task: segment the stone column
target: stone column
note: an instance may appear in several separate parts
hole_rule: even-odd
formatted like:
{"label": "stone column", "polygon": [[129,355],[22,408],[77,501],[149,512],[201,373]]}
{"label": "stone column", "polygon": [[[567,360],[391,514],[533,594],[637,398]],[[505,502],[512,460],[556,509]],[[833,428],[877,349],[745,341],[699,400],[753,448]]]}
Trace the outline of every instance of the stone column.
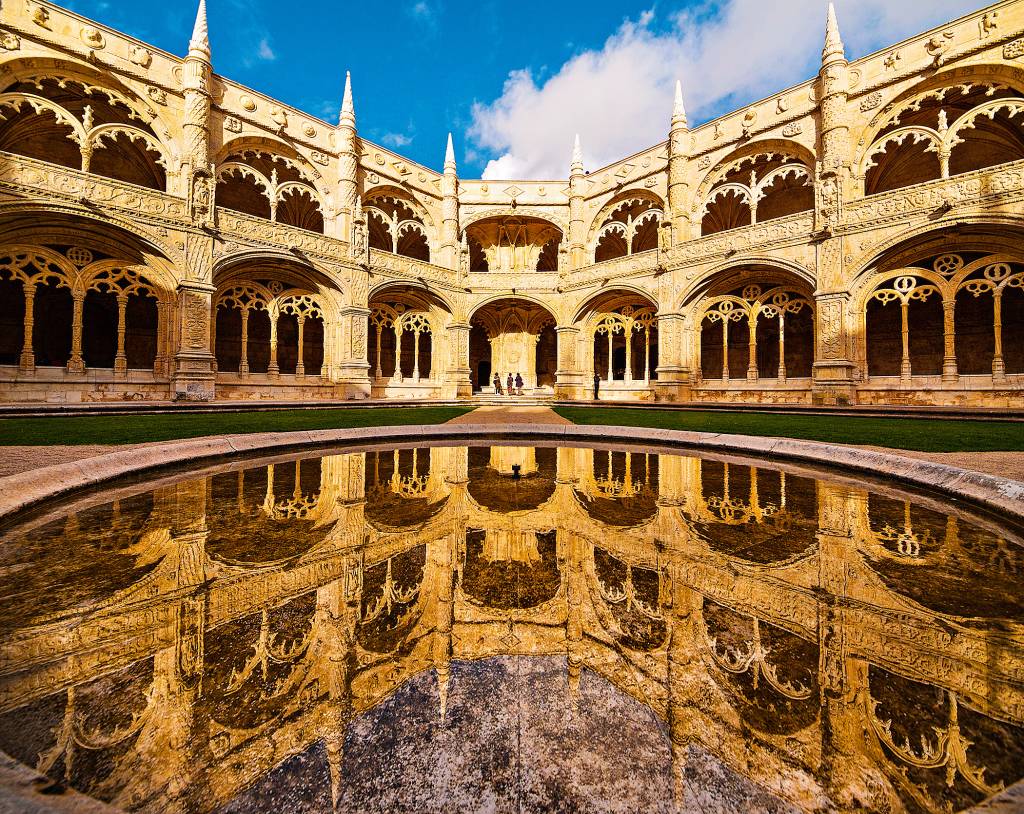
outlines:
{"label": "stone column", "polygon": [[35,373],[35,359],[33,345],[34,321],[34,302],[36,287],[34,283],[24,282],[23,289],[25,302],[23,328],[23,346],[19,362],[19,373]]}
{"label": "stone column", "polygon": [[278,361],[278,322],[280,315],[278,311],[274,310],[268,310],[270,325],[268,376],[273,377],[277,377],[280,372]]}
{"label": "stone column", "polygon": [[73,296],[72,341],[71,353],[66,367],[68,374],[81,374],[85,372],[85,364],[82,355],[83,311],[86,292],[74,291]]}
{"label": "stone column", "polygon": [[[472,394],[471,370],[469,357],[470,323],[454,322],[447,326],[448,354],[448,364],[445,372],[442,393],[442,398],[470,398]],[[432,367],[437,364],[437,349],[433,344],[432,335]],[[482,382],[482,386],[486,387],[489,383]]]}
{"label": "stone column", "polygon": [[397,320],[394,325],[395,345],[395,362],[392,380],[398,383],[402,383],[404,379],[402,371],[402,343],[403,327],[401,321]]}
{"label": "stone column", "polygon": [[580,329],[575,325],[556,326],[558,364],[555,373],[555,381],[554,394],[557,399],[577,399],[585,397],[586,388],[591,383],[585,382],[584,373],[579,368],[577,349],[580,333]]}
{"label": "stone column", "polygon": [[959,379],[955,343],[955,295],[943,300],[944,328],[944,358],[941,378],[943,382],[956,383]]}
{"label": "stone column", "polygon": [[126,327],[126,310],[128,299],[128,295],[120,291],[117,295],[118,320],[117,331],[117,346],[114,363],[114,370],[115,376],[127,377],[127,361],[125,349]]}
{"label": "stone column", "polygon": [[[249,308],[242,308],[240,314],[240,349],[239,376],[248,376],[250,370],[249,366],[248,347],[248,326]],[[215,314],[211,314],[211,323],[215,323]]]}
{"label": "stone column", "polygon": [[844,240],[835,235],[843,220],[843,205],[850,183],[849,113],[848,108],[849,68],[834,11],[830,5],[827,19],[825,40],[819,77],[821,149],[820,171],[816,186],[817,274],[815,362],[813,368],[812,400],[826,405],[854,402],[853,371],[847,329],[847,304],[849,296],[845,290],[844,269]]}
{"label": "stone column", "polygon": [[305,317],[300,314],[297,317],[298,340],[297,338],[298,352],[296,368],[295,373],[296,377],[303,377],[305,373],[305,369],[303,356],[304,348],[304,327]]}
{"label": "stone column", "polygon": [[1005,377],[1005,363],[1003,355],[1002,328],[1002,312],[1001,308],[1002,292],[999,288],[993,291],[994,300],[993,304],[994,328],[994,353],[992,365],[992,374],[994,382],[1004,381]]}
{"label": "stone column", "polygon": [[691,398],[691,362],[689,358],[689,343],[685,341],[685,318],[676,312],[658,315],[658,350],[659,354],[655,390],[657,401],[684,401]]}

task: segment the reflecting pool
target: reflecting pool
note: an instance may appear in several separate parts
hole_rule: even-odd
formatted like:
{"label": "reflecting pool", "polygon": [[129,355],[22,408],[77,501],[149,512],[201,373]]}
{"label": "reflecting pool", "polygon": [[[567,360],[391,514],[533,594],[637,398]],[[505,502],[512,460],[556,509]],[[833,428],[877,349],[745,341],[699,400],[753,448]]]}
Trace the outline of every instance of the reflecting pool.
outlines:
{"label": "reflecting pool", "polygon": [[967,810],[1024,777],[1024,548],[1017,532],[939,498],[804,468],[739,459],[576,447],[438,446],[242,460],[120,485],[45,509],[5,530],[0,561],[0,749],[68,788],[125,810],[155,812],[643,811],[650,812],[943,812]]}

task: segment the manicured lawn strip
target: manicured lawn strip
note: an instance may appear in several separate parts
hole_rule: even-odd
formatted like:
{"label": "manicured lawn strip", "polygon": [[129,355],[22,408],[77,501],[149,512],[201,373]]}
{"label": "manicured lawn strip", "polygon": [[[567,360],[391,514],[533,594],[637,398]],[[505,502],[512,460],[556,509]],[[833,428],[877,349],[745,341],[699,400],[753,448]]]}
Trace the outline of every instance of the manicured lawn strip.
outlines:
{"label": "manicured lawn strip", "polygon": [[607,407],[556,407],[558,414],[577,424],[601,424],[765,436],[776,436],[817,441],[877,446],[931,452],[1024,451],[1024,422],[952,420],[884,417],[812,416],[757,413],[698,412]]}
{"label": "manicured lawn strip", "polygon": [[260,412],[189,414],[167,414],[124,416],[85,416],[46,418],[13,418],[0,420],[0,445],[45,446],[52,445],[127,444],[240,433],[293,431],[415,424],[440,424],[467,412],[471,408],[451,407],[371,407],[311,410],[280,410]]}

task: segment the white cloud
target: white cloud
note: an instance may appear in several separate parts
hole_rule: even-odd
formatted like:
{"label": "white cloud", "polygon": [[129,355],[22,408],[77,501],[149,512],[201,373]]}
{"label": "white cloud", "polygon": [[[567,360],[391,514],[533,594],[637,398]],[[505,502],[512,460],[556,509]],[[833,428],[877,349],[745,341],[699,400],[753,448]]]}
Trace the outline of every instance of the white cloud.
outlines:
{"label": "white cloud", "polygon": [[259,59],[266,61],[272,61],[276,60],[276,55],[271,46],[267,37],[265,37],[260,40],[257,52]]}
{"label": "white cloud", "polygon": [[[561,178],[567,175],[573,135],[580,132],[587,168],[597,168],[666,139],[675,78],[681,78],[691,125],[809,78],[817,71],[823,41],[826,2],[815,0],[725,0],[678,13],[659,29],[652,10],[624,23],[599,49],[576,54],[540,85],[527,68],[510,72],[500,97],[487,104],[475,104],[469,134],[481,150],[499,154],[484,169],[484,179]],[[848,56],[857,56],[955,18],[977,7],[977,0],[930,0],[926,3],[885,0],[837,0],[837,12]]]}
{"label": "white cloud", "polygon": [[413,141],[412,137],[400,133],[392,132],[388,132],[381,137],[381,141],[386,145],[397,149],[407,146]]}

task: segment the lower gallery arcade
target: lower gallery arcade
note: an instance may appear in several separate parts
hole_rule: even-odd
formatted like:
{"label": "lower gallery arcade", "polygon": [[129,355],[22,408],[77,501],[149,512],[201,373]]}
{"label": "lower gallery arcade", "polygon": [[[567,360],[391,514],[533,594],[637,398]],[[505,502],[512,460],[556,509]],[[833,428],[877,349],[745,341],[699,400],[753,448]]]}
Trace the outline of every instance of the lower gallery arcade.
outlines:
{"label": "lower gallery arcade", "polygon": [[143,239],[108,224],[71,217],[7,221],[0,252],[0,393],[5,401],[161,400],[183,396],[175,384],[186,362],[193,379],[197,360],[216,399],[441,399],[493,393],[493,377],[521,376],[527,395],[579,399],[611,399],[811,403],[823,396],[863,403],[1021,406],[1024,381],[1024,264],[1015,250],[1019,237],[979,228],[930,234],[881,255],[852,282],[845,306],[849,329],[849,384],[843,389],[817,379],[823,346],[814,283],[787,264],[745,263],[709,274],[676,303],[638,287],[606,286],[568,293],[479,296],[478,302],[420,281],[385,281],[356,303],[346,283],[305,258],[253,251],[218,264],[202,301],[210,316],[197,342],[190,313],[170,260]]}

